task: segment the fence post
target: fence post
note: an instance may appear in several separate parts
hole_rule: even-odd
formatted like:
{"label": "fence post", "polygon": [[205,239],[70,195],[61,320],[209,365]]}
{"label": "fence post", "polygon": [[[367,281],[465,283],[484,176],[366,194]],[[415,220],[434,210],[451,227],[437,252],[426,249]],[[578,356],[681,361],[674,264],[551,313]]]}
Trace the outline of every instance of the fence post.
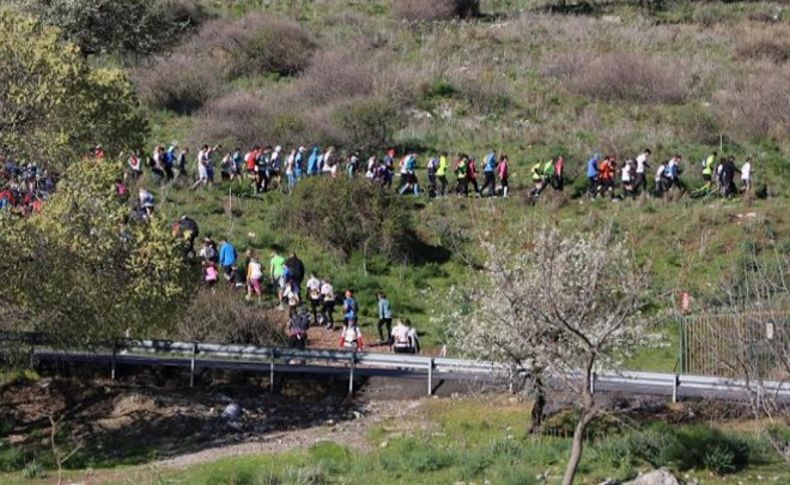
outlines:
{"label": "fence post", "polygon": [[270,392],[274,392],[274,387],[275,367],[275,349],[273,346],[270,351]]}
{"label": "fence post", "polygon": [[429,362],[428,373],[428,396],[431,396],[433,394],[432,377],[434,364],[434,360],[432,357]]}
{"label": "fence post", "polygon": [[595,394],[595,387],[596,373],[592,372],[590,376],[589,387],[590,392],[591,394]]}
{"label": "fence post", "polygon": [[676,374],[673,377],[673,381],[672,402],[677,404],[678,400],[678,388],[680,384],[679,380],[679,376],[680,375]]}
{"label": "fence post", "polygon": [[198,346],[197,342],[193,342],[190,365],[190,388],[194,388],[195,366],[195,358]]}
{"label": "fence post", "polygon": [[351,353],[351,362],[349,378],[349,396],[353,395],[354,389],[354,373],[356,357],[356,348]]}

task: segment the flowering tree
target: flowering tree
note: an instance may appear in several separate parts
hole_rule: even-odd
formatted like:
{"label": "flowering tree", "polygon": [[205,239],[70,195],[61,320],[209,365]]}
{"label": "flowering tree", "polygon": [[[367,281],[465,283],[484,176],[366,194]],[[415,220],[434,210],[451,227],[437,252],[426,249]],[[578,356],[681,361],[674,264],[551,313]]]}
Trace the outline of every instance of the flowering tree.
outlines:
{"label": "flowering tree", "polygon": [[[542,230],[532,242],[519,247],[506,247],[486,242],[482,245],[488,259],[483,274],[476,282],[470,313],[451,316],[453,341],[463,353],[478,358],[506,363],[529,375],[537,389],[539,408],[545,389],[554,388],[571,393],[579,413],[571,454],[562,483],[572,484],[582,454],[583,440],[587,427],[602,409],[590,385],[595,370],[601,367],[616,368],[619,359],[636,346],[644,333],[646,324],[641,312],[646,302],[647,272],[636,264],[632,251],[621,242],[614,242],[610,229],[595,235],[565,235],[553,228]],[[540,409],[532,414],[539,419]]]}

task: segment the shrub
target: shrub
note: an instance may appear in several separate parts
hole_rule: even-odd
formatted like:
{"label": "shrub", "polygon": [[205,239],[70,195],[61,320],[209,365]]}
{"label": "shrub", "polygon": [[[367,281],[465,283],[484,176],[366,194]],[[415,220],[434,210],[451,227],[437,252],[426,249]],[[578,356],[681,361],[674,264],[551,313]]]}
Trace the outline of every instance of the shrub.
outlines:
{"label": "shrub", "polygon": [[688,93],[677,72],[669,68],[673,61],[654,59],[631,53],[612,53],[599,56],[589,61],[572,76],[571,87],[580,94],[611,101],[621,100],[660,103],[678,103],[683,101]]}
{"label": "shrub", "polygon": [[262,345],[282,344],[284,337],[283,331],[284,319],[282,313],[274,309],[266,310],[255,304],[245,302],[240,291],[229,295],[224,289],[216,292],[198,291],[176,326],[174,338],[189,340],[228,343]]}
{"label": "shrub", "polygon": [[734,138],[744,139],[753,138],[774,138],[780,141],[790,141],[790,98],[787,94],[790,83],[790,64],[779,68],[772,65],[758,70],[753,77],[743,82],[735,82],[714,96],[715,111],[721,123]]}
{"label": "shrub", "polygon": [[790,42],[781,40],[773,37],[765,36],[750,41],[737,49],[737,53],[740,58],[745,60],[758,59],[762,58],[770,60],[776,63],[782,63],[790,61]]}
{"label": "shrub", "polygon": [[362,98],[349,101],[336,108],[334,112],[334,117],[338,127],[345,131],[347,138],[348,144],[356,148],[366,150],[384,147],[390,144],[395,130],[401,127],[403,121],[402,112],[389,101],[383,98]]}
{"label": "shrub", "polygon": [[380,463],[385,470],[396,473],[401,472],[411,473],[415,472],[419,473],[434,472],[453,465],[455,460],[455,455],[448,450],[442,450],[426,442],[411,438],[395,441],[385,448],[379,456]]}
{"label": "shrub", "polygon": [[162,109],[184,114],[189,114],[203,106],[206,102],[218,93],[221,80],[217,71],[205,68],[208,62],[205,57],[183,52],[179,52],[167,57],[158,57],[144,66],[136,70],[133,75],[141,100],[147,105],[157,109]]}
{"label": "shrub", "polygon": [[358,59],[366,55],[352,48],[344,52],[333,50],[325,51],[317,54],[310,65],[305,71],[300,83],[302,97],[315,104],[325,104],[333,99],[367,95],[373,92],[375,76],[373,71],[367,66],[359,63]]}
{"label": "shrub", "polygon": [[397,0],[393,2],[393,8],[397,17],[404,20],[417,21],[431,21],[450,20],[457,17],[464,18],[474,17],[480,15],[480,0]]}
{"label": "shrub", "polygon": [[316,240],[347,259],[355,252],[362,252],[365,256],[381,255],[393,258],[408,257],[416,236],[411,212],[405,199],[364,179],[349,180],[345,178],[333,179],[322,177],[313,177],[299,183],[290,198],[282,199],[272,213],[272,220],[279,227],[298,235]]}
{"label": "shrub", "polygon": [[310,35],[295,22],[255,14],[251,14],[237,20],[216,20],[205,25],[191,42],[183,47],[194,52],[208,51],[227,75],[231,78],[257,74],[275,73],[284,76],[294,75],[302,71],[308,64],[315,48],[315,43]]}

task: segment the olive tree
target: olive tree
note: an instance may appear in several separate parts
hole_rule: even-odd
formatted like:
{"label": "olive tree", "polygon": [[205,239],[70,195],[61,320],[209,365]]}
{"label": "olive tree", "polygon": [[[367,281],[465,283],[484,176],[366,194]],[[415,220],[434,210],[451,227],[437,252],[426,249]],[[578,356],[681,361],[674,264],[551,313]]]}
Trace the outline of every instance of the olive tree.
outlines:
{"label": "olive tree", "polygon": [[114,182],[122,172],[122,164],[108,161],[83,160],[68,167],[54,194],[44,203],[41,213],[24,218],[0,214],[0,244],[5,250],[0,269],[6,277],[0,279],[0,301],[5,308],[15,308],[14,312],[5,311],[3,325],[8,329],[42,331],[57,339],[70,342],[86,342],[123,335],[128,329],[138,336],[164,334],[185,303],[190,289],[187,266],[182,257],[183,249],[166,222],[155,216],[146,222],[130,217],[129,205],[115,194]]}
{"label": "olive tree", "polygon": [[635,264],[634,254],[623,242],[615,242],[609,229],[594,235],[573,234],[566,235],[553,228],[545,228],[531,240],[522,236],[514,239],[514,245],[481,241],[486,261],[483,270],[464,298],[470,311],[444,316],[451,324],[450,333],[455,344],[465,355],[504,363],[531,377],[541,399],[547,389],[571,394],[578,414],[571,453],[562,483],[572,484],[582,455],[585,433],[589,425],[603,409],[590,385],[597,368],[617,369],[619,361],[628,350],[635,347],[644,333],[646,324],[641,311],[646,303],[647,273]]}
{"label": "olive tree", "polygon": [[83,56],[104,53],[116,53],[135,56],[151,54],[174,42],[183,32],[191,28],[203,18],[202,10],[193,2],[184,0],[11,0],[21,11],[37,17],[47,24],[58,27],[65,39],[76,45]]}
{"label": "olive tree", "polygon": [[25,160],[46,160],[59,166],[77,158],[95,144],[102,143],[110,154],[126,148],[137,148],[142,144],[147,130],[146,120],[139,109],[133,87],[122,71],[115,69],[91,69],[80,56],[75,46],[61,41],[58,29],[49,27],[34,19],[7,9],[0,8],[0,30],[4,33],[0,38],[0,144],[4,154]]}

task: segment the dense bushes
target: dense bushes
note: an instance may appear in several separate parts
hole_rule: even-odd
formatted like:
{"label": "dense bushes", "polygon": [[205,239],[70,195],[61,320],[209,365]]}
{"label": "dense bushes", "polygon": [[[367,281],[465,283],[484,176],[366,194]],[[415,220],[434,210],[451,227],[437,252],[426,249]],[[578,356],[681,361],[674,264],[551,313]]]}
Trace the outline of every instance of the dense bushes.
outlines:
{"label": "dense bushes", "polygon": [[671,60],[658,60],[632,53],[612,53],[595,57],[577,69],[571,79],[571,87],[580,94],[610,101],[637,101],[659,103],[678,103],[685,99],[687,92],[678,72],[671,68]]}
{"label": "dense bushes", "polygon": [[654,467],[669,466],[680,470],[705,469],[718,474],[732,473],[741,469],[750,464],[758,464],[768,461],[772,452],[766,442],[757,438],[749,439],[702,425],[698,425],[675,428],[665,425],[659,425],[647,429],[628,433],[603,440],[594,447],[594,458],[610,468],[628,472],[642,461]]}
{"label": "dense bushes", "polygon": [[364,98],[356,100],[352,100],[338,107],[333,114],[337,125],[344,131],[348,138],[347,143],[356,148],[368,150],[388,146],[391,142],[394,131],[400,126],[402,119],[402,112],[390,102],[383,98]]}
{"label": "dense bushes", "polygon": [[305,180],[297,185],[292,197],[281,200],[273,213],[273,222],[278,227],[300,236],[313,239],[344,258],[349,258],[353,252],[361,252],[364,256],[383,255],[391,258],[410,257],[416,237],[412,215],[406,200],[363,179],[356,179],[316,177]]}
{"label": "dense bushes", "polygon": [[284,333],[282,321],[282,313],[275,309],[266,310],[257,305],[245,302],[238,292],[233,296],[224,291],[211,292],[202,291],[196,294],[174,330],[173,338],[209,342],[261,345],[283,344]]}
{"label": "dense bushes", "polygon": [[715,95],[716,111],[720,121],[733,137],[744,140],[751,138],[772,138],[782,141],[790,141],[790,98],[787,94],[790,86],[790,64],[780,67],[770,66],[757,69],[752,78],[744,82],[733,82],[725,89]]}
{"label": "dense bushes", "polygon": [[236,21],[216,20],[205,24],[192,39],[182,44],[170,55],[154,59],[136,71],[135,78],[142,98],[149,106],[181,113],[191,113],[219,94],[222,82],[245,76],[272,74],[282,76],[290,76],[301,72],[308,64],[315,48],[315,44],[311,36],[296,23],[280,19],[255,15],[249,15]]}
{"label": "dense bushes", "polygon": [[427,21],[450,20],[457,17],[462,18],[474,17],[480,15],[480,0],[397,0],[393,2],[393,8],[397,17],[404,20],[419,21]]}

